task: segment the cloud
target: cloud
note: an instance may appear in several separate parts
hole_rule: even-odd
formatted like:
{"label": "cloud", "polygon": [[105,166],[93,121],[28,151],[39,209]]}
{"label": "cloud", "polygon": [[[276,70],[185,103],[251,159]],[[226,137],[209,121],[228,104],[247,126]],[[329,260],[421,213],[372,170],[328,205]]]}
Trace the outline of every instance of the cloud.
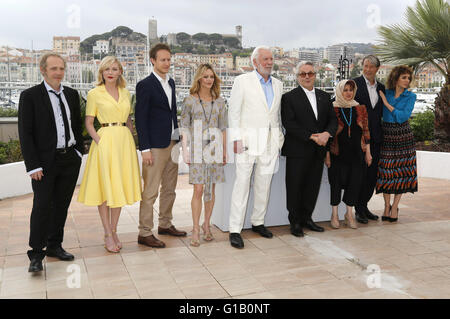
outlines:
{"label": "cloud", "polygon": [[[32,40],[35,48],[51,48],[53,35],[72,35],[79,36],[83,39],[94,34],[107,32],[120,25],[125,25],[138,32],[147,33],[148,19],[154,16],[158,21],[158,35],[182,31],[192,34],[199,32],[235,33],[235,25],[243,25],[243,41],[245,46],[253,46],[263,44],[273,46],[281,46],[287,49],[302,46],[313,47],[326,46],[342,42],[374,42],[377,37],[376,28],[371,28],[369,22],[374,13],[366,10],[373,4],[378,11],[381,24],[397,23],[402,21],[406,6],[415,4],[415,0],[350,0],[344,1],[320,0],[310,1],[286,0],[278,1],[256,0],[239,1],[235,0],[202,0],[186,1],[182,0],[160,1],[148,1],[132,0],[122,1],[102,0],[98,1],[78,0],[67,2],[52,0],[37,1],[25,0],[19,1],[1,0],[2,19],[0,21],[0,43],[20,47],[30,48]],[[79,8],[79,27],[73,25]]]}

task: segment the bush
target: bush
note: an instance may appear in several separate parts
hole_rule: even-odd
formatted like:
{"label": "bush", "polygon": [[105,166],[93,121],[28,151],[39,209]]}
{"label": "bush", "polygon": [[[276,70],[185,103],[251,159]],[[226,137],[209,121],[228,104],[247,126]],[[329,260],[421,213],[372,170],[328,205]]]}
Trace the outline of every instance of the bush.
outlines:
{"label": "bush", "polygon": [[424,111],[426,112],[416,114],[413,118],[410,119],[410,125],[414,135],[415,141],[419,141],[434,140],[434,123],[435,119],[434,112],[430,110]]}
{"label": "bush", "polygon": [[17,117],[18,115],[18,111],[17,109],[9,108],[0,108],[0,117]]}
{"label": "bush", "polygon": [[3,142],[0,142],[0,164],[4,164],[16,162],[23,161],[23,159],[21,151],[20,144],[18,140],[11,140],[7,143]]}

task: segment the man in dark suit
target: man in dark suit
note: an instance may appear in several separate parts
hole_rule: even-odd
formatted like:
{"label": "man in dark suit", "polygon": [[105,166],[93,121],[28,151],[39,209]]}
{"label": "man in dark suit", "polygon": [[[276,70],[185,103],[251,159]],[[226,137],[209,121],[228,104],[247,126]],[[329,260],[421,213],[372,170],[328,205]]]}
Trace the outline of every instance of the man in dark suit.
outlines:
{"label": "man in dark suit", "polygon": [[43,82],[22,92],[20,96],[18,120],[20,144],[27,172],[31,176],[34,195],[30,223],[30,233],[29,244],[32,249],[27,252],[30,262],[29,272],[37,272],[43,270],[42,261],[45,255],[59,258],[61,260],[73,260],[74,256],[62,248],[65,221],[79,172],[83,150],[79,96],[76,90],[60,85],[64,77],[66,63],[61,56],[50,52],[42,57],[40,63],[40,70],[44,78]]}
{"label": "man in dark suit", "polygon": [[144,182],[144,188],[140,205],[139,228],[138,243],[151,247],[163,248],[166,244],[155,237],[152,232],[153,224],[153,206],[161,186],[158,233],[175,236],[186,236],[186,232],[177,230],[172,224],[172,210],[176,195],[175,191],[178,174],[178,151],[174,147],[178,138],[178,130],[175,86],[174,80],[169,77],[168,73],[170,69],[171,53],[168,45],[160,43],[150,49],[150,56],[154,71],[150,75],[137,84],[136,89],[135,123],[138,135],[139,147],[142,157],[142,171]]}
{"label": "man in dark suit", "polygon": [[366,106],[368,115],[370,136],[370,148],[373,159],[370,166],[364,163],[363,181],[358,203],[355,207],[357,221],[361,223],[368,224],[368,219],[377,220],[378,216],[373,214],[368,210],[367,205],[373,194],[376,184],[378,167],[378,163],[380,156],[380,151],[383,137],[382,126],[382,122],[383,102],[379,95],[380,90],[385,92],[385,86],[376,80],[376,75],[380,66],[380,61],[376,56],[370,55],[363,58],[363,75],[354,79],[357,86],[357,90],[355,100],[362,105]]}
{"label": "man in dark suit", "polygon": [[281,97],[281,113],[282,123],[286,131],[285,140],[282,150],[282,155],[287,157],[286,164],[286,178],[287,206],[291,228],[291,232],[294,236],[303,237],[303,227],[323,233],[324,229],[313,222],[312,217],[320,187],[328,139],[336,133],[337,127],[337,119],[328,93],[314,88],[315,74],[313,63],[302,61],[297,67],[297,78],[299,86]]}

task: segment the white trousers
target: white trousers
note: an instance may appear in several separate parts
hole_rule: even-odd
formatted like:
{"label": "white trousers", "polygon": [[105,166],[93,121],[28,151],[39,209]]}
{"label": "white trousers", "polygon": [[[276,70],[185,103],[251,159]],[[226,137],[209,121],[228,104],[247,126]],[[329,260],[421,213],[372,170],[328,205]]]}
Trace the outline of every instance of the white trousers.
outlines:
{"label": "white trousers", "polygon": [[251,222],[253,226],[263,225],[268,203],[271,182],[275,169],[278,169],[279,152],[265,153],[259,156],[248,155],[247,151],[241,154],[236,154],[235,160],[236,164],[236,176],[232,192],[231,207],[229,223],[229,229],[230,233],[240,233],[244,225],[246,212],[253,169],[255,166],[254,173],[253,183],[254,197],[254,203],[253,212],[251,218]]}

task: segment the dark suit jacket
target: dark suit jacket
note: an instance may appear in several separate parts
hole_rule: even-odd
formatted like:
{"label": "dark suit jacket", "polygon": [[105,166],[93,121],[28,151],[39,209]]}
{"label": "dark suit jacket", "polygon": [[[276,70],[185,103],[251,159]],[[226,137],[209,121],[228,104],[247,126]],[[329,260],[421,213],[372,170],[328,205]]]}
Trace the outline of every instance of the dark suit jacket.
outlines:
{"label": "dark suit jacket", "polygon": [[[30,171],[42,167],[44,171],[52,166],[55,158],[55,152],[57,145],[57,135],[55,118],[51,102],[47,91],[44,82],[38,85],[25,90],[21,93],[19,103],[18,124],[21,149],[27,171]],[[84,152],[81,124],[80,105],[78,92],[72,88],[64,86],[63,92],[68,104],[70,110],[71,126],[76,142],[75,147],[82,155]]]}
{"label": "dark suit jacket", "polygon": [[315,89],[316,95],[318,114],[318,119],[316,120],[312,107],[308,99],[306,94],[300,86],[284,94],[281,101],[281,115],[282,123],[286,131],[285,140],[282,150],[282,155],[290,157],[303,157],[318,150],[320,153],[319,155],[324,157],[326,153],[326,148],[319,146],[309,138],[311,135],[316,133],[329,132],[333,137],[337,129],[337,119],[331,101],[329,94],[321,90]]}
{"label": "dark suit jacket", "polygon": [[174,130],[178,129],[175,85],[173,79],[168,80],[172,90],[172,110],[170,107],[167,97],[161,84],[153,73],[139,82],[136,87],[135,123],[139,142],[139,149],[142,150],[153,148],[165,148],[169,146],[171,139],[172,122],[174,126]]}
{"label": "dark suit jacket", "polygon": [[356,94],[355,99],[361,105],[365,105],[367,110],[369,122],[369,129],[371,138],[371,142],[377,143],[381,143],[383,138],[382,125],[383,103],[381,98],[378,93],[381,89],[381,91],[385,92],[385,86],[377,81],[377,91],[379,98],[375,108],[373,108],[371,103],[369,94],[367,89],[367,85],[365,80],[363,76],[354,79],[357,86],[357,90]]}

